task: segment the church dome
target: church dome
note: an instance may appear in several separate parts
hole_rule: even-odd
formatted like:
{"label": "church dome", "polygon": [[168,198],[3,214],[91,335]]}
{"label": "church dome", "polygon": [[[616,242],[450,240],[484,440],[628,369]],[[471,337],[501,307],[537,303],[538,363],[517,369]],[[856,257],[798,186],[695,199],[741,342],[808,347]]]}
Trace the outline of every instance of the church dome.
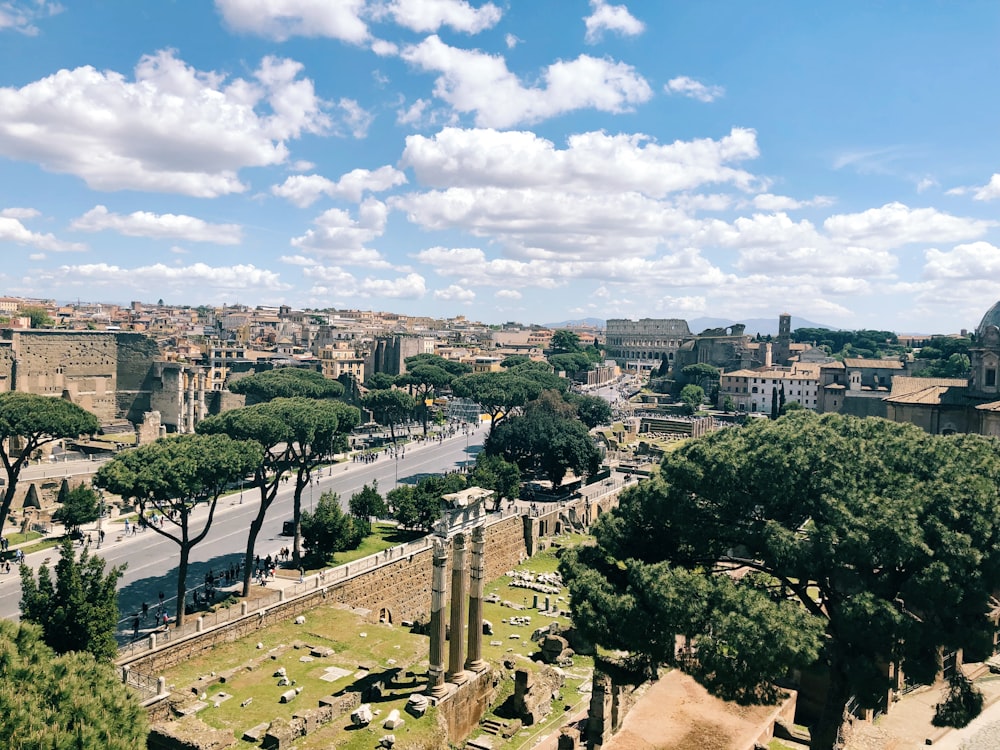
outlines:
{"label": "church dome", "polygon": [[977,336],[980,338],[989,326],[995,326],[1000,327],[1000,301],[998,301],[984,315],[976,331]]}

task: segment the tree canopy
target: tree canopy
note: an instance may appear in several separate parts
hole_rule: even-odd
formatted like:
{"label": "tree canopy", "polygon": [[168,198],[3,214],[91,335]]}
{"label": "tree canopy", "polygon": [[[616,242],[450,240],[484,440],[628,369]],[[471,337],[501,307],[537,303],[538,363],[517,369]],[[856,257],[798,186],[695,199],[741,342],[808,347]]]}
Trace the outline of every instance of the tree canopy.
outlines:
{"label": "tree canopy", "polygon": [[[453,390],[456,395],[470,399],[478,403],[491,418],[490,435],[492,435],[498,424],[513,410],[523,406],[527,401],[538,397],[543,388],[534,380],[512,371],[502,372],[479,373],[464,376],[455,380],[452,385]],[[516,367],[525,367],[528,365],[519,365]]]}
{"label": "tree canopy", "polygon": [[487,455],[499,456],[517,465],[522,472],[543,477],[552,483],[554,488],[559,487],[569,470],[580,475],[595,473],[599,465],[600,454],[586,426],[577,419],[574,406],[564,401],[555,392],[547,391],[540,398],[526,405],[525,413],[502,423],[487,439],[484,448]]}
{"label": "tree canopy", "polygon": [[100,499],[96,491],[91,487],[80,483],[65,493],[60,492],[61,498],[61,505],[52,516],[53,521],[62,523],[67,530],[74,530],[85,524],[96,521],[99,515]]}
{"label": "tree canopy", "polygon": [[91,556],[85,548],[77,560],[72,541],[66,537],[60,545],[60,559],[55,568],[54,582],[49,567],[44,563],[39,567],[37,583],[31,568],[22,563],[20,570],[22,589],[21,609],[23,619],[40,625],[45,643],[59,654],[75,651],[88,652],[100,660],[111,661],[118,653],[115,631],[118,618],[117,584],[126,566],[114,566],[105,574],[106,561],[101,557]]}
{"label": "tree canopy", "polygon": [[[64,399],[12,391],[0,394],[0,442],[6,441],[5,450],[0,448],[0,459],[6,474],[6,485],[0,504],[0,531],[2,531],[15,496],[20,472],[40,446],[58,440],[96,432],[99,427],[97,419],[93,414]],[[10,456],[12,439],[20,439],[20,453],[15,457]]]}
{"label": "tree canopy", "polygon": [[[412,388],[416,399],[416,404],[422,421],[423,435],[427,435],[429,409],[426,402],[446,389],[461,371],[452,366],[461,363],[451,363],[440,356],[432,355],[419,355],[406,360],[408,371],[395,379],[396,386]],[[469,366],[462,365],[467,371]]]}
{"label": "tree canopy", "polygon": [[375,421],[382,425],[389,427],[392,441],[395,442],[395,427],[409,419],[417,403],[409,394],[397,389],[389,389],[387,390],[374,390],[369,392],[362,401],[364,408],[371,411]]}
{"label": "tree canopy", "polygon": [[[185,617],[186,577],[191,550],[207,536],[213,520],[219,497],[226,488],[255,470],[262,460],[262,452],[258,443],[251,440],[235,440],[224,434],[186,434],[161,438],[152,443],[120,453],[98,470],[94,480],[96,486],[138,503],[140,515],[146,518],[152,511],[164,519],[163,525],[148,525],[152,531],[174,541],[180,548],[177,585],[177,624],[182,624]],[[199,530],[192,521],[199,504],[208,505]]]}
{"label": "tree canopy", "polygon": [[257,488],[259,496],[258,512],[250,523],[244,559],[242,596],[249,595],[256,541],[267,513],[277,495],[280,484],[291,467],[295,433],[291,423],[299,419],[312,419],[314,401],[307,399],[279,399],[233,410],[202,420],[196,428],[200,434],[225,434],[234,439],[255,441],[261,447],[262,459],[253,469],[253,486]]}
{"label": "tree canopy", "polygon": [[231,392],[245,395],[248,405],[269,401],[281,397],[303,397],[317,399],[330,399],[342,397],[345,388],[339,381],[326,378],[319,372],[291,367],[285,367],[272,370],[267,370],[232,381],[228,387]]}
{"label": "tree canopy", "polygon": [[[995,440],[972,435],[932,436],[911,425],[830,414],[818,416],[803,409],[774,421],[756,420],[744,427],[720,430],[664,456],[659,476],[623,494],[620,508],[602,517],[595,528],[598,545],[582,557],[569,555],[564,565],[575,612],[587,613],[574,621],[599,644],[645,654],[652,663],[681,665],[715,692],[749,701],[768,698],[767,683],[784,670],[805,665],[818,652],[830,675],[830,708],[813,729],[813,748],[832,748],[846,701],[853,695],[870,707],[889,685],[884,665],[898,663],[914,681],[931,681],[939,665],[938,648],[980,647],[985,639],[989,598],[1000,584],[1000,452]],[[642,627],[691,637],[694,661],[677,659],[664,637],[649,646],[637,627],[617,633],[599,626],[633,606],[644,612]],[[658,582],[654,602],[643,591],[649,581]],[[753,572],[739,580],[729,575],[735,570]],[[764,651],[781,658],[763,663]]]}
{"label": "tree canopy", "polygon": [[352,516],[345,513],[340,506],[339,496],[333,492],[323,492],[314,511],[304,511],[302,521],[302,530],[306,555],[311,564],[321,566],[328,563],[332,555],[338,552],[356,548],[366,535],[364,529]]}
{"label": "tree canopy", "polygon": [[146,712],[122,682],[112,664],[98,662],[90,653],[74,652],[58,656],[43,642],[40,629],[32,623],[0,620],[0,723],[0,746],[10,748],[38,749],[47,748],[72,748],[80,750],[131,750],[144,746],[148,730]]}
{"label": "tree canopy", "polygon": [[580,350],[580,337],[576,332],[566,329],[559,329],[554,332],[551,338],[550,343],[551,349],[555,352],[561,352],[568,353],[575,352]]}

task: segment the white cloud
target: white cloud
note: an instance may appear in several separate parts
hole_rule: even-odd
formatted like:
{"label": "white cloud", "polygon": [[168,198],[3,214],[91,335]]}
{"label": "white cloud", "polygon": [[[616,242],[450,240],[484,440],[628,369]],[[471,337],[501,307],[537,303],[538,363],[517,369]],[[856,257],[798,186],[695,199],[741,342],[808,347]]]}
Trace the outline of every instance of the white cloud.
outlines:
{"label": "white cloud", "polygon": [[143,211],[138,211],[125,215],[109,212],[105,206],[99,204],[72,222],[71,228],[78,231],[95,232],[106,230],[112,230],[127,236],[137,237],[182,239],[197,242],[208,242],[225,245],[239,244],[242,238],[242,228],[236,224],[211,224],[197,218],[185,215],[167,214],[159,214]]}
{"label": "white cloud", "polygon": [[930,177],[923,177],[917,181],[916,186],[917,193],[922,193],[933,187],[938,187],[939,183],[934,179]]}
{"label": "white cloud", "polygon": [[32,253],[28,255],[28,259],[32,261],[39,261],[44,260],[48,257],[46,253]]}
{"label": "white cloud", "polygon": [[584,18],[586,29],[585,39],[587,43],[594,44],[600,40],[604,31],[610,31],[627,36],[634,36],[642,33],[646,26],[640,21],[632,16],[625,5],[609,5],[603,0],[590,0],[592,11],[591,15]]}
{"label": "white cloud", "polygon": [[376,17],[390,17],[397,24],[419,33],[436,32],[443,26],[448,26],[454,30],[474,34],[494,26],[501,19],[502,11],[495,5],[489,1],[478,8],[472,7],[466,0],[393,0],[377,11]]}
{"label": "white cloud", "polygon": [[652,259],[628,257],[618,258],[606,256],[602,259],[578,262],[544,259],[521,260],[505,258],[486,259],[482,252],[475,249],[451,249],[436,247],[422,251],[414,257],[432,267],[438,275],[455,279],[464,286],[496,286],[508,288],[514,283],[524,287],[550,289],[562,286],[572,280],[589,279],[605,282],[656,284],[663,286],[711,285],[723,282],[729,277],[710,263],[696,249],[689,249]]}
{"label": "white cloud", "polygon": [[392,267],[378,251],[365,247],[366,244],[381,236],[385,229],[388,211],[385,204],[370,197],[358,208],[358,216],[355,220],[347,210],[329,209],[314,220],[317,229],[310,229],[303,235],[292,239],[291,244],[296,248],[334,259],[341,264],[386,268]]}
{"label": "white cloud", "polygon": [[702,296],[665,296],[656,301],[655,307],[658,311],[667,313],[672,317],[694,314],[703,314],[708,308],[706,297]]}
{"label": "white cloud", "polygon": [[5,215],[0,217],[0,243],[12,243],[29,246],[41,250],[55,252],[78,251],[86,250],[86,245],[78,243],[66,242],[58,239],[50,233],[44,234],[33,232],[23,225],[20,219]]}
{"label": "white cloud", "polygon": [[833,198],[826,196],[817,196],[810,200],[799,200],[786,196],[764,193],[754,197],[752,203],[755,208],[767,211],[784,211],[816,206],[826,206],[833,204]]}
{"label": "white cloud", "polygon": [[357,292],[358,296],[397,299],[414,299],[423,297],[426,293],[425,279],[417,273],[411,273],[405,276],[394,279],[379,279],[367,278],[360,282]]}
{"label": "white cloud", "polygon": [[723,87],[715,85],[707,85],[686,76],[672,78],[664,87],[665,92],[669,94],[678,94],[704,102],[711,102],[723,96],[725,92]]}
{"label": "white cloud", "polygon": [[9,0],[5,2],[0,2],[0,32],[10,29],[29,36],[37,35],[40,31],[34,22],[63,12],[64,8],[60,3],[47,0]]}
{"label": "white cloud", "polygon": [[39,216],[40,212],[36,209],[30,208],[12,207],[0,210],[0,217],[24,220],[35,218]]}
{"label": "white cloud", "polygon": [[781,276],[814,274],[830,277],[889,277],[898,266],[898,259],[886,250],[875,250],[864,247],[839,247],[833,250],[827,245],[822,247],[799,246],[776,248],[755,247],[741,250],[735,267],[741,271]]}
{"label": "white cloud", "polygon": [[659,145],[643,134],[609,134],[602,132],[588,132],[570,136],[567,149],[557,149],[553,143],[529,131],[445,128],[431,138],[415,134],[407,137],[400,165],[413,168],[420,183],[436,187],[545,188],[587,193],[621,191],[637,191],[655,198],[712,183],[730,183],[744,190],[753,187],[756,179],[748,172],[732,168],[729,164],[755,158],[759,153],[754,130],[735,128],[720,140],[702,139]]}
{"label": "white cloud", "polygon": [[348,129],[353,136],[358,139],[363,138],[367,135],[367,131],[373,120],[374,116],[359,105],[354,99],[343,98],[338,101],[338,106],[344,113],[343,120]]}
{"label": "white cloud", "polygon": [[435,35],[402,50],[402,59],[422,69],[441,73],[435,83],[434,94],[460,112],[474,112],[476,123],[481,126],[505,128],[521,123],[533,123],[567,112],[588,108],[615,113],[628,111],[653,96],[648,83],[629,64],[583,55],[571,61],[558,61],[548,66],[540,76],[543,86],[525,87],[508,69],[504,58],[473,50],[466,50],[448,46]]}
{"label": "white cloud", "polygon": [[316,168],[315,163],[305,160],[297,160],[289,164],[290,171],[300,172],[304,172],[312,170]]}
{"label": "white cloud", "polygon": [[507,33],[504,38],[506,45],[508,49],[512,49],[518,45],[522,40],[518,37],[511,33]]}
{"label": "white cloud", "polygon": [[511,289],[501,289],[496,292],[494,296],[499,299],[508,300],[519,300],[523,298],[522,293],[517,290]]}
{"label": "white cloud", "polygon": [[362,18],[367,0],[251,0],[216,0],[216,6],[228,26],[235,31],[252,33],[282,42],[293,36],[332,38],[354,44],[360,44],[369,40],[370,35],[366,23]]}
{"label": "white cloud", "polygon": [[932,208],[911,209],[898,201],[858,213],[835,215],[825,219],[824,228],[834,240],[883,247],[897,247],[911,243],[922,242],[926,243],[956,241],[976,238],[986,233],[997,222],[952,216]]}
{"label": "white cloud", "polygon": [[444,301],[461,302],[468,303],[474,301],[476,295],[473,290],[467,289],[455,284],[453,284],[444,289],[436,290],[434,294],[435,299]]}
{"label": "white cloud", "polygon": [[400,50],[396,44],[385,40],[376,39],[371,42],[371,49],[373,53],[380,57],[398,56]]}
{"label": "white cloud", "polygon": [[40,277],[49,283],[76,286],[118,288],[140,291],[153,296],[163,296],[163,292],[190,294],[191,287],[206,286],[216,290],[265,290],[278,291],[290,289],[290,285],[281,283],[278,274],[249,264],[213,267],[203,263],[195,263],[188,266],[169,266],[159,263],[147,266],[129,268],[103,263],[98,264],[64,265],[53,271],[40,272]]}
{"label": "white cloud", "polygon": [[322,195],[359,202],[365,192],[381,192],[406,183],[406,178],[404,174],[390,166],[383,166],[373,171],[359,168],[343,175],[335,182],[318,175],[295,175],[288,178],[281,185],[273,186],[271,192],[280,197],[284,197],[297,206],[306,207],[312,204]]}
{"label": "white cloud", "polygon": [[357,281],[353,275],[338,266],[322,266],[314,263],[303,269],[303,273],[306,277],[317,279],[329,285],[336,285],[338,293],[348,296],[352,296],[356,293]]}
{"label": "white cloud", "polygon": [[418,99],[408,107],[397,109],[397,123],[403,125],[417,125],[423,120],[426,111],[431,102],[424,99]]}
{"label": "white cloud", "polygon": [[983,201],[992,200],[1000,197],[1000,174],[994,174],[987,185],[972,189],[976,190],[973,196],[975,200]]}
{"label": "white cloud", "polygon": [[995,280],[1000,277],[1000,249],[988,242],[980,241],[972,243],[956,245],[951,252],[943,252],[933,248],[926,251],[925,258],[924,277],[932,280],[957,281],[989,280],[995,284]]}
{"label": "white cloud", "polygon": [[134,189],[210,197],[247,190],[236,174],[240,168],[278,164],[287,160],[286,140],[308,133],[325,133],[331,124],[323,102],[316,97],[311,79],[298,79],[302,65],[292,60],[266,57],[251,80],[237,78],[226,84],[224,74],[194,70],[168,50],[144,57],[136,67],[134,82],[113,71],[101,72],[89,66],[59,72],[19,88],[0,88],[0,156],[36,162],[51,171],[78,175],[94,190]]}

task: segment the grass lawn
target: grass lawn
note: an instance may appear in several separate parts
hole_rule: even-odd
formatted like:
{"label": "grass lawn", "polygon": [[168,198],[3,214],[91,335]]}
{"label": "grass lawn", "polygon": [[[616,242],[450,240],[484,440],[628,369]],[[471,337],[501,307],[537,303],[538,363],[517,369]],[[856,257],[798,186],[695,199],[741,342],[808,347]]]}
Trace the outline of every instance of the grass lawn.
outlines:
{"label": "grass lawn", "polygon": [[[394,731],[398,747],[416,747],[441,738],[433,708],[419,719],[403,711],[409,694],[425,690],[429,639],[397,626],[366,623],[360,615],[344,607],[330,605],[307,612],[305,625],[297,626],[290,621],[215,648],[211,653],[176,666],[165,674],[169,688],[177,693],[204,694],[207,705],[196,716],[210,726],[232,731],[238,739],[248,728],[316,706],[319,697],[349,690],[358,690],[398,670],[398,679],[380,701],[372,702],[372,710],[380,712],[368,728],[350,729],[350,718],[347,714],[295,743],[296,750],[318,750],[331,747],[359,750],[372,748],[388,731],[381,724],[392,709],[399,709],[406,722]],[[530,639],[533,630],[554,621],[569,623],[565,616],[545,615],[531,608],[536,591],[509,586],[511,579],[506,576],[487,584],[484,591],[525,609],[516,609],[492,602],[484,604],[484,617],[493,623],[494,634],[483,636],[483,658],[499,669],[504,658],[514,658],[518,668],[538,670],[542,666],[529,657],[538,648]],[[494,737],[495,749],[530,747],[540,735],[550,733],[565,717],[567,707],[582,708],[590,695],[577,689],[591,681],[592,658],[577,656],[567,672],[567,681],[549,716],[536,726],[526,728],[506,743]],[[551,548],[519,566],[536,574],[557,570],[556,548]],[[408,539],[410,535],[389,524],[379,524],[380,547],[371,547],[365,555]],[[290,704],[279,704],[279,697],[290,687],[279,687],[274,672],[282,666],[296,687],[303,690]],[[292,647],[296,643],[333,648],[334,655],[303,660],[309,650]],[[552,607],[568,609],[566,589],[549,596]],[[513,675],[507,674],[498,704],[513,692]],[[586,536],[561,537],[558,543],[564,546],[586,540]],[[531,617],[530,625],[510,624],[510,616]],[[235,670],[223,685],[214,674]],[[330,667],[338,668],[332,681],[321,679]],[[240,740],[235,747],[248,748],[256,746]],[[220,691],[233,697],[219,701]],[[541,606],[546,596],[539,594]]]}
{"label": "grass lawn", "polygon": [[11,546],[20,544],[41,538],[42,534],[40,532],[30,531],[26,533],[12,532],[4,535],[4,538],[8,541]]}

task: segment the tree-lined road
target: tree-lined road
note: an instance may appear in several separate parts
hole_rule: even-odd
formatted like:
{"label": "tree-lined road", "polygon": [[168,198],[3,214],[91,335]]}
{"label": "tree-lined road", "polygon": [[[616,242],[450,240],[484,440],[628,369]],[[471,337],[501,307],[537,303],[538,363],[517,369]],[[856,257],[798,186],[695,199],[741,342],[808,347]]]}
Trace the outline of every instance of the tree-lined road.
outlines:
{"label": "tree-lined road", "polygon": [[[478,451],[486,432],[480,427],[467,436],[461,433],[440,442],[436,440],[407,444],[398,460],[383,456],[371,463],[349,461],[322,469],[311,486],[304,491],[303,507],[308,510],[327,490],[338,493],[345,511],[350,496],[376,480],[383,495],[399,483],[412,483],[422,476],[457,470]],[[137,611],[144,601],[154,608],[161,590],[167,597],[169,615],[175,614],[171,596],[176,587],[178,549],[175,543],[149,530],[122,539],[123,526],[104,519],[105,543],[98,553],[111,565],[128,564],[119,589],[119,607],[123,615]],[[258,507],[259,497],[256,489],[246,489],[220,499],[211,531],[206,539],[192,551],[189,573],[189,587],[199,585],[209,570],[218,573],[241,560],[246,545],[248,526]],[[282,523],[291,518],[294,484],[290,481],[283,484],[261,531],[256,550],[261,556],[273,555],[282,547],[291,547],[291,538],[280,536]],[[0,575],[0,618],[19,617],[20,582],[13,568],[9,575]],[[29,555],[26,562],[34,568],[48,558],[51,568],[58,559],[58,551],[51,549]],[[204,517],[203,509],[195,518],[195,529]]]}

